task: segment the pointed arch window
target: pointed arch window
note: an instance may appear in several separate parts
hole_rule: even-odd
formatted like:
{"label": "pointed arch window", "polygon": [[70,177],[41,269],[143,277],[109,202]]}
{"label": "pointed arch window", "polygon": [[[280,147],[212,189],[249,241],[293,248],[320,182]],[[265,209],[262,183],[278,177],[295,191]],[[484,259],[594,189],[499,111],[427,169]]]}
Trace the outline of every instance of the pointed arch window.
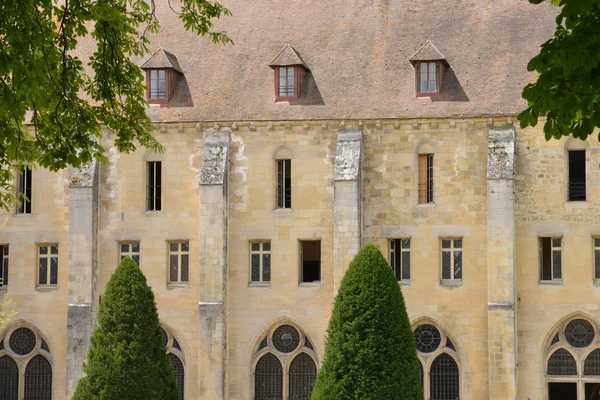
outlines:
{"label": "pointed arch window", "polygon": [[173,367],[179,394],[179,400],[185,400],[185,369],[183,361],[184,359],[182,350],[180,344],[170,330],[163,327],[160,327],[161,335],[163,339],[163,344],[167,352],[167,357]]}
{"label": "pointed arch window", "polygon": [[459,370],[456,362],[450,355],[443,353],[435,358],[430,368],[430,400],[436,400],[459,399]]}
{"label": "pointed arch window", "polygon": [[283,370],[280,361],[271,353],[267,353],[259,359],[255,369],[255,400],[274,400],[279,399],[283,400],[282,394],[283,390]]}
{"label": "pointed arch window", "polygon": [[0,399],[11,400],[18,400],[19,384],[19,373],[17,363],[7,355],[0,357]]}
{"label": "pointed arch window", "polygon": [[43,355],[36,355],[27,365],[24,377],[24,400],[50,400],[52,397],[52,370],[49,362]]}
{"label": "pointed arch window", "polygon": [[289,400],[298,400],[309,399],[311,395],[316,378],[317,369],[313,359],[305,353],[301,353],[295,357],[290,366],[289,375]]}
{"label": "pointed arch window", "polygon": [[183,364],[180,358],[173,353],[169,353],[167,356],[173,367],[175,374],[177,384],[179,393],[179,399],[182,400],[184,399],[184,369]]}

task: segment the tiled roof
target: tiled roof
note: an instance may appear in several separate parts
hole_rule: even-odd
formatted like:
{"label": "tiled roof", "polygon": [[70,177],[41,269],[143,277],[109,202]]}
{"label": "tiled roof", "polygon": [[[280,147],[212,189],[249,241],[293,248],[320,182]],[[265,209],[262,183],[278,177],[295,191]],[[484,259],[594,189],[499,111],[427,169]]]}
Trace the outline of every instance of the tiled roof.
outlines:
{"label": "tiled roof", "polygon": [[268,65],[272,67],[278,66],[282,66],[301,65],[308,69],[308,68],[298,53],[293,47],[288,44],[287,43],[284,47],[277,55]]}
{"label": "tiled roof", "polygon": [[140,65],[140,68],[144,69],[155,68],[171,68],[183,74],[183,72],[179,64],[175,55],[161,48],[159,48],[151,54],[149,58]]}
{"label": "tiled roof", "polygon": [[[307,0],[222,0],[222,4],[230,9],[234,15],[215,21],[215,29],[225,30],[236,45],[214,45],[208,36],[202,37],[184,30],[178,16],[169,9],[167,0],[156,0],[157,16],[161,24],[161,32],[150,37],[153,49],[166,48],[176,55],[184,77],[178,84],[169,107],[149,107],[148,113],[154,121],[199,121],[337,119],[432,118],[516,114],[527,105],[521,98],[522,88],[534,78],[526,69],[527,62],[539,52],[539,46],[553,35],[555,27],[554,19],[559,9],[545,2],[536,6],[525,0],[355,0]],[[302,95],[296,104],[275,103],[273,70],[268,64],[287,43],[291,43],[311,70],[304,84]],[[415,71],[410,59],[429,39],[447,59],[442,93],[435,99],[415,97]],[[80,50],[92,54],[94,45],[89,37],[80,42]],[[134,61],[141,66],[142,59]]]}
{"label": "tiled roof", "polygon": [[446,59],[433,44],[429,39],[409,60],[414,63],[418,61],[427,61],[442,60],[446,61]]}

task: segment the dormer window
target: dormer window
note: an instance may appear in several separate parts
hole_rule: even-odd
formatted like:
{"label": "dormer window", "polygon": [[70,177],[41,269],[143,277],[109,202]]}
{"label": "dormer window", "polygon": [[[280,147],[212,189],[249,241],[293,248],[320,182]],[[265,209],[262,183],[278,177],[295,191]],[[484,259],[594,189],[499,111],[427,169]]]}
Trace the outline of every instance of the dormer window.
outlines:
{"label": "dormer window", "polygon": [[159,48],[139,67],[146,72],[146,100],[151,104],[167,104],[170,100],[177,82],[183,73],[179,65],[176,57],[171,53],[165,50]]}
{"label": "dormer window", "polygon": [[445,58],[429,40],[409,59],[415,68],[416,93],[417,97],[432,97],[440,94],[442,87],[442,80],[444,69],[448,64]]}
{"label": "dormer window", "polygon": [[275,102],[296,102],[301,95],[301,86],[304,75],[308,70],[306,65],[296,50],[291,46],[288,43],[278,54],[275,58],[269,65],[274,71],[275,75]]}

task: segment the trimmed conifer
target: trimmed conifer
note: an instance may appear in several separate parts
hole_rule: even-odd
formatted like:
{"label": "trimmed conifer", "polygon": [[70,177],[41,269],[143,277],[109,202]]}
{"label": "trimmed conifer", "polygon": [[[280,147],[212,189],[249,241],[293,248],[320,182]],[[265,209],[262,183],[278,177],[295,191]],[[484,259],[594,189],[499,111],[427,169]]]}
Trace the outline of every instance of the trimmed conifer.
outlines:
{"label": "trimmed conifer", "polygon": [[396,279],[390,267],[378,248],[373,245],[368,245],[362,248],[350,265],[341,283],[334,305],[327,333],[324,359],[312,395],[311,400],[423,400],[423,395],[420,380],[420,372],[413,333],[408,318],[403,297]]}
{"label": "trimmed conifer", "polygon": [[173,367],[167,359],[160,328],[154,295],[138,265],[128,257],[123,259],[108,282],[98,313],[98,323],[91,338],[88,361],[84,366],[85,377],[80,380],[73,400],[178,400],[179,397]]}

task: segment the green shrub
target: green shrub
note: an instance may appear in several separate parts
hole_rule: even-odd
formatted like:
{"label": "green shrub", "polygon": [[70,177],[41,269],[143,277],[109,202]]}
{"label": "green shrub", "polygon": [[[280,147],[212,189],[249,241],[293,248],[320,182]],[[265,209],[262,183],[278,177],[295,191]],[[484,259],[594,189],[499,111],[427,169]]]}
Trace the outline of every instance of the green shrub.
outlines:
{"label": "green shrub", "polygon": [[324,359],[312,395],[311,400],[422,400],[423,396],[420,380],[420,372],[414,339],[406,311],[403,297],[392,270],[379,250],[373,245],[366,245],[358,254],[352,262],[341,283],[335,302],[327,334]]}
{"label": "green shrub", "polygon": [[91,338],[91,343],[84,372],[88,375],[80,380],[73,400],[178,400],[178,392],[173,368],[167,358],[160,329],[154,295],[138,265],[130,258],[124,258],[109,281],[98,312],[98,323]]}

